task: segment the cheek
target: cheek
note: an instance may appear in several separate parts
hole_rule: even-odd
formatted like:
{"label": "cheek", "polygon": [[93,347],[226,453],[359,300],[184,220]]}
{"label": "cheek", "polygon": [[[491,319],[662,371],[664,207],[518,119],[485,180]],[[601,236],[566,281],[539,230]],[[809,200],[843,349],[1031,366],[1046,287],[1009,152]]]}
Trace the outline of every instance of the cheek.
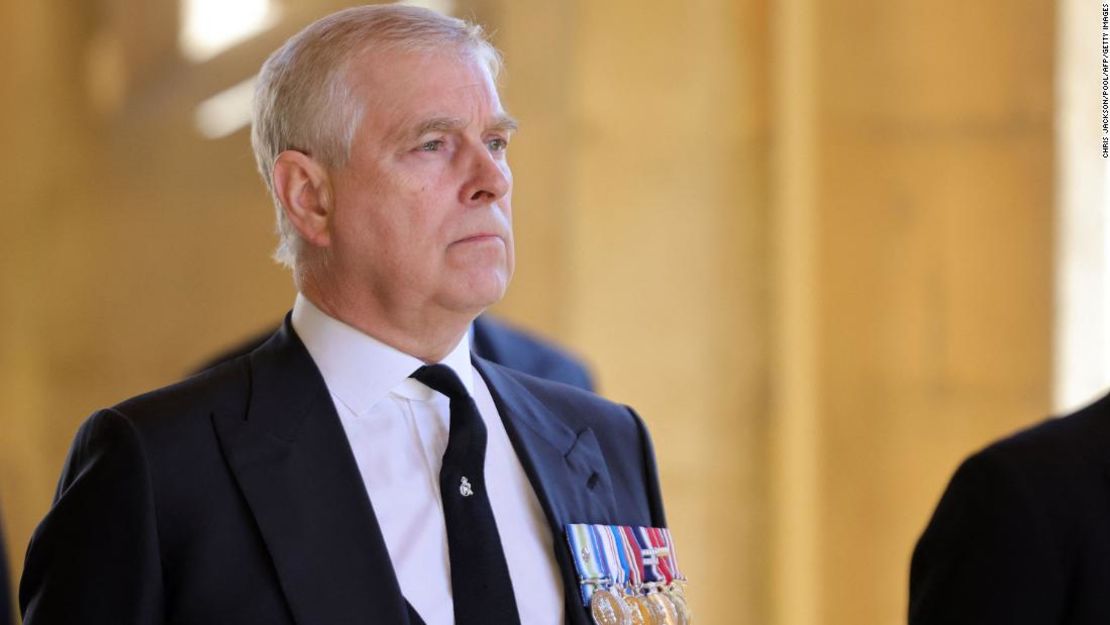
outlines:
{"label": "cheek", "polygon": [[496,210],[501,216],[501,218],[511,238],[513,231],[513,217],[510,194],[506,194],[503,198],[494,205]]}

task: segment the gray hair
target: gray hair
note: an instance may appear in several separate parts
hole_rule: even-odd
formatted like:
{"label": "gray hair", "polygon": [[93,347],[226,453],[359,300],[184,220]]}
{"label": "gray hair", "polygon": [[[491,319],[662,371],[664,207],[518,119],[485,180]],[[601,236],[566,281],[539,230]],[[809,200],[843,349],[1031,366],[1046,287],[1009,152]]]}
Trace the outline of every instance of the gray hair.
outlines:
{"label": "gray hair", "polygon": [[327,167],[343,166],[349,157],[350,145],[361,120],[362,108],[347,79],[347,70],[351,61],[367,50],[394,49],[417,51],[433,51],[453,48],[472,51],[496,79],[501,67],[501,57],[487,39],[479,25],[418,7],[388,4],[353,7],[331,14],[313,23],[289,39],[264,62],[257,80],[252,109],[252,144],[258,168],[276,207],[276,229],[279,241],[273,256],[276,261],[290,268],[294,267],[302,245],[300,235],[286,217],[273,183],[272,173],[276,158],[283,151],[293,149],[307,153]]}

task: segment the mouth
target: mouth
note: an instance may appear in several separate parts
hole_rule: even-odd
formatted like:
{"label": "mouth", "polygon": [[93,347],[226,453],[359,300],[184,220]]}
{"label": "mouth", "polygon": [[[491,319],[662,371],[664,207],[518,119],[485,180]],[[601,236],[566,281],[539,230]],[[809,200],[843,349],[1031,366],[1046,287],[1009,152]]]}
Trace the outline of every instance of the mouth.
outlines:
{"label": "mouth", "polygon": [[456,244],[473,243],[486,243],[499,241],[503,241],[503,239],[500,235],[492,233],[479,233],[458,240],[454,242]]}

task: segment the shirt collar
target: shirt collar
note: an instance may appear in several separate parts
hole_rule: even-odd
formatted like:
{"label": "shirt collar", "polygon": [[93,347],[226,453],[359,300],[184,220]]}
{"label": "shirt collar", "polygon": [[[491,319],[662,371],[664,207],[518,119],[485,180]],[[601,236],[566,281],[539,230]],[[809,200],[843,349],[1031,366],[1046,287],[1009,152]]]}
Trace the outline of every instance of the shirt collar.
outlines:
{"label": "shirt collar", "polygon": [[[425,363],[418,358],[400,351],[323,312],[301,294],[297,294],[292,313],[292,325],[319,369],[330,392],[358,416],[362,416],[391,392],[410,399],[424,401],[432,399],[436,392],[408,376]],[[474,371],[470,360],[468,332],[441,362],[453,369],[472,396]]]}

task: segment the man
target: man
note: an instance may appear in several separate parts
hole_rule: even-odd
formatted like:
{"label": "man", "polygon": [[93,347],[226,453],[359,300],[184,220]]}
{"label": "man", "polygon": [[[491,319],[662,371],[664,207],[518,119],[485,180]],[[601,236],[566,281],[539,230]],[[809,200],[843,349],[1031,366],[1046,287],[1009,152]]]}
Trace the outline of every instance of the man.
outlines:
{"label": "man", "polygon": [[914,552],[910,575],[909,625],[1103,625],[1110,622],[1110,480],[1110,397],[1106,397],[1068,417],[1050,420],[995,443],[968,458],[956,472]]}
{"label": "man", "polygon": [[[76,435],[53,507],[32,538],[19,595],[26,623],[339,625],[351,623],[495,625],[589,623],[580,587],[599,582],[581,571],[607,559],[585,547],[572,553],[564,533],[570,523],[661,528],[665,524],[650,441],[641,421],[631,410],[565,385],[549,382],[470,357],[466,330],[479,312],[502,296],[512,273],[511,176],[505,153],[516,123],[504,112],[495,85],[499,57],[474,26],[423,9],[387,5],[349,9],[320,20],[289,40],[263,65],[256,94],[253,140],[262,175],[278,206],[279,260],[290,265],[299,294],[281,329],[259,349],[176,385],[148,393],[92,415]],[[666,544],[651,543],[651,569],[669,571]]]}

